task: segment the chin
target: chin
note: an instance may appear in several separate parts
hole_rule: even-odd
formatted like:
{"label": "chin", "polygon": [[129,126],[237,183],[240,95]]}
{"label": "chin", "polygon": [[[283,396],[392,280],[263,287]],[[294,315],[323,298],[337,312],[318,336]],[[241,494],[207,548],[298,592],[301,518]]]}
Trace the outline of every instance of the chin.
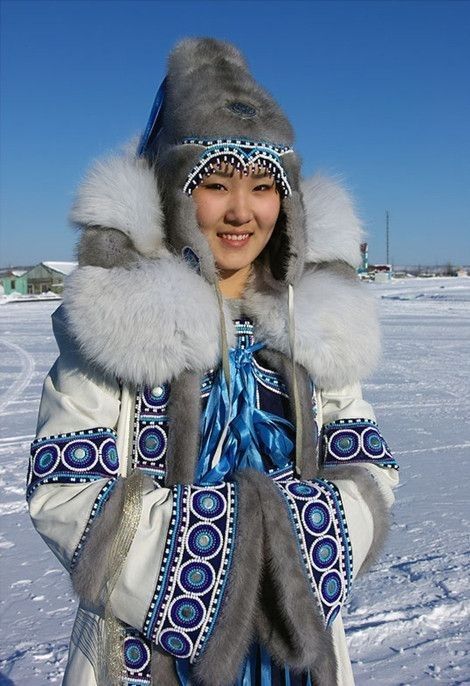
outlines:
{"label": "chin", "polygon": [[220,261],[216,259],[216,265],[220,272],[234,272],[239,271],[246,268],[252,264],[252,260],[248,259],[244,260],[239,259],[227,260],[220,260]]}

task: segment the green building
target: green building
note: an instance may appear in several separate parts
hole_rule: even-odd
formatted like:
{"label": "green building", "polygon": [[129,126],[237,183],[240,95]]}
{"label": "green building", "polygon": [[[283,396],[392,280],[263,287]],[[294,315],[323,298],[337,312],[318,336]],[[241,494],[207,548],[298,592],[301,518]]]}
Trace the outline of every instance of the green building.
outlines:
{"label": "green building", "polygon": [[49,262],[43,262],[27,270],[11,269],[7,274],[3,276],[3,286],[5,295],[9,295],[12,293],[23,295],[36,295],[51,292],[57,294],[61,294],[63,290],[64,278],[73,271],[77,265],[75,262]]}

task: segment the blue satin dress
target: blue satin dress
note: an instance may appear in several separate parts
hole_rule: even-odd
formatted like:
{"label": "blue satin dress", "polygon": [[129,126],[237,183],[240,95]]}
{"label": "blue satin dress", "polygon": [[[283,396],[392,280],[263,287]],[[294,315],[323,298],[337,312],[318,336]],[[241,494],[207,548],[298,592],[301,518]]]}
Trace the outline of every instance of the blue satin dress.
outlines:
{"label": "blue satin dress", "polygon": [[[263,367],[256,357],[256,353],[264,347],[263,343],[255,342],[253,324],[249,319],[241,318],[235,322],[237,345],[229,350],[231,393],[230,398],[222,368],[209,372],[202,381],[203,410],[201,416],[201,448],[196,471],[196,481],[200,484],[211,484],[230,479],[238,469],[251,468],[266,472],[291,465],[294,450],[295,430],[289,418],[290,405],[286,385],[278,374]],[[292,674],[288,667],[278,667],[263,647],[256,643],[251,646],[249,655],[234,686],[313,686],[309,674]],[[189,667],[187,660],[175,660],[180,686],[190,686]],[[218,464],[211,463],[223,431],[228,423],[228,427]]]}

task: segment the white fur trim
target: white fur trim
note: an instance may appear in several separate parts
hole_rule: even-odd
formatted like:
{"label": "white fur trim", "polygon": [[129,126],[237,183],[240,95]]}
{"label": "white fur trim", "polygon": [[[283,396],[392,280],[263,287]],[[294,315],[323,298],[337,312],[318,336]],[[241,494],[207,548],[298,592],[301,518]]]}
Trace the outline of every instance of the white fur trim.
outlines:
{"label": "white fur trim", "polygon": [[306,262],[310,263],[325,262],[339,260],[343,261],[357,268],[361,264],[360,244],[363,239],[363,233],[361,223],[356,213],[351,196],[343,187],[334,181],[319,174],[315,175],[309,179],[302,181],[301,186],[306,214],[307,241]]}
{"label": "white fur trim", "polygon": [[[347,279],[332,271],[321,269],[305,273],[295,291],[294,298],[296,360],[306,368],[316,385],[324,389],[336,389],[357,381],[370,373],[376,364],[380,348],[380,341],[375,299],[367,290],[367,286],[351,279]],[[250,292],[248,311],[257,319],[257,336],[269,346],[287,355],[291,355],[289,343],[287,294],[277,294],[264,292]]]}
{"label": "white fur trim", "polygon": [[68,278],[64,293],[66,316],[72,332],[86,358],[108,373],[130,383],[152,385],[170,381],[186,369],[204,372],[217,364],[220,357],[219,346],[219,312],[216,294],[212,287],[180,260],[172,256],[153,261],[142,260],[130,269],[119,267],[108,269],[88,266],[78,269]]}
{"label": "white fur trim", "polygon": [[155,176],[148,162],[144,159],[128,153],[122,156],[115,156],[96,162],[85,178],[78,191],[76,199],[70,214],[71,221],[81,227],[89,226],[118,229],[130,238],[138,252],[147,257],[157,257],[167,252],[164,246],[163,215]]}

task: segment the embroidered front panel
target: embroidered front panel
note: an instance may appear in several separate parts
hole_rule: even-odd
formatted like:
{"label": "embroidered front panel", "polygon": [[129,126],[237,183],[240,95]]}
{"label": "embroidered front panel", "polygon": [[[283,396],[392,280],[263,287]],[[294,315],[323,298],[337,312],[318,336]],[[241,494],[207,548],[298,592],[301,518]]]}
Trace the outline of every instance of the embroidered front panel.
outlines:
{"label": "embroidered front panel", "polygon": [[123,682],[125,686],[150,686],[152,682],[151,679],[151,643],[139,632],[131,627],[126,626],[124,643],[123,648],[123,655],[124,669]]}
{"label": "embroidered front panel", "polygon": [[39,485],[52,482],[65,483],[85,483],[104,478],[117,477],[119,466],[116,444],[116,433],[110,428],[96,428],[77,432],[60,434],[46,438],[36,439],[31,445],[31,455],[28,473],[27,492],[28,500]]}
{"label": "embroidered front panel", "polygon": [[374,421],[366,419],[346,419],[333,422],[325,426],[323,430],[323,462],[325,466],[330,466],[349,463],[365,463],[374,464],[388,468],[398,469],[398,465],[394,459],[385,441],[378,430],[377,425]]}
{"label": "embroidered front panel", "polygon": [[291,520],[302,557],[312,590],[323,614],[326,625],[330,625],[337,615],[349,592],[352,576],[352,551],[343,508],[338,490],[330,481],[318,480],[312,481],[288,480],[275,482],[288,507]]}
{"label": "embroidered front panel", "polygon": [[224,596],[227,579],[230,572],[232,556],[236,538],[238,487],[232,482],[208,487],[186,486],[173,486],[173,511],[162,565],[156,589],[144,626],[144,635],[177,658],[188,658],[192,661],[201,654],[214,627]]}
{"label": "embroidered front panel", "polygon": [[163,486],[164,482],[166,466],[166,454],[168,438],[168,419],[167,410],[170,393],[170,384],[163,384],[154,388],[146,387],[138,390],[136,397],[132,457],[132,467],[142,469],[156,480],[158,484]]}

